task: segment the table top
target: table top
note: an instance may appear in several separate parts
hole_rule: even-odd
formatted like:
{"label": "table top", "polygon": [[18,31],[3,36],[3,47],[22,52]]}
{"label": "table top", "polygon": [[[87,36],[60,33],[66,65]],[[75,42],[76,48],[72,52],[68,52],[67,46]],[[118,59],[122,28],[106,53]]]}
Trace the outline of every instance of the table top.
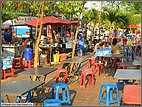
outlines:
{"label": "table top", "polygon": [[1,93],[7,95],[13,95],[20,96],[34,89],[35,89],[40,86],[44,84],[44,82],[42,81],[35,81],[21,80],[14,80],[10,82],[5,84],[1,85]]}
{"label": "table top", "polygon": [[123,57],[123,54],[107,54],[103,57],[108,57],[115,58],[119,58]]}
{"label": "table top", "polygon": [[141,59],[133,59],[135,60],[131,63],[134,65],[141,65]]}
{"label": "table top", "polygon": [[137,69],[117,69],[116,74],[115,72],[114,78],[121,79],[125,79],[123,80],[128,79],[141,79],[141,71]]}
{"label": "table top", "polygon": [[124,88],[123,93],[122,102],[126,104],[141,104],[141,85],[125,85]]}
{"label": "table top", "polygon": [[88,60],[88,58],[74,58],[74,61],[72,58],[68,58],[70,59],[67,59],[61,62],[68,63],[80,63],[84,62]]}
{"label": "table top", "polygon": [[44,76],[56,70],[58,68],[46,68],[38,67],[36,68],[32,68],[28,70],[20,72],[20,73],[17,74],[19,75],[23,75],[36,76]]}

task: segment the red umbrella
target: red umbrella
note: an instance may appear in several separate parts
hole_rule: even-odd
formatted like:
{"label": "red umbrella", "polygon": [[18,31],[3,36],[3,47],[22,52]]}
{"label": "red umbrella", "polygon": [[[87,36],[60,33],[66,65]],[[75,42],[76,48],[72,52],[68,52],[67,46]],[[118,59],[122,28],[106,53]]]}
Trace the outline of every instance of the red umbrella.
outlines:
{"label": "red umbrella", "polygon": [[[136,25],[130,24],[132,25],[127,26],[127,28],[142,28]],[[125,26],[122,27],[125,28]]]}
{"label": "red umbrella", "polygon": [[[71,24],[75,24],[79,23],[75,21],[71,21],[63,19],[62,19],[52,16],[50,17],[44,17],[43,20],[43,25],[49,25],[58,26]],[[37,19],[30,21],[25,23],[25,24],[36,27],[37,21],[38,19]],[[40,23],[41,19],[39,19],[38,26],[39,24],[40,26]]]}

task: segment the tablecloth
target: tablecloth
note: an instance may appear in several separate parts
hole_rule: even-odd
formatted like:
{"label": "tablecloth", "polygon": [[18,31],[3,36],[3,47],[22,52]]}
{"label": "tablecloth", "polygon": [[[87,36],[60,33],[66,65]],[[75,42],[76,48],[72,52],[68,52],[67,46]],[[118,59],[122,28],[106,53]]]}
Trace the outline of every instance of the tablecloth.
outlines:
{"label": "tablecloth", "polygon": [[95,53],[95,57],[100,56],[105,56],[107,54],[112,54],[112,49],[110,48],[106,48],[102,49],[98,49]]}

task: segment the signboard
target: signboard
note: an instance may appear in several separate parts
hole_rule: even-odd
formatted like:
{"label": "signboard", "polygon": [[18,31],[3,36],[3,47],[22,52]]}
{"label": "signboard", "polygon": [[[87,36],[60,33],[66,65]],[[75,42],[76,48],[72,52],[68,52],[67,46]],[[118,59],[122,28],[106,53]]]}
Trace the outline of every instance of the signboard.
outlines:
{"label": "signboard", "polygon": [[15,21],[15,25],[20,25],[26,23],[24,22],[28,22],[32,20],[37,19],[37,17],[29,16],[19,16],[18,18],[13,21]]}

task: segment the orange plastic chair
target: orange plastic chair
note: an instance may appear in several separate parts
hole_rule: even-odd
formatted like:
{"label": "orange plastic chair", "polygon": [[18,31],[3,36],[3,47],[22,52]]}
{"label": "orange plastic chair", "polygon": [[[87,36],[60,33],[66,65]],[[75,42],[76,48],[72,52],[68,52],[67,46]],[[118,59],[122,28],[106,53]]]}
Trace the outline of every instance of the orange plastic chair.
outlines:
{"label": "orange plastic chair", "polygon": [[141,85],[125,85],[124,88],[122,102],[126,104],[136,104],[141,105]]}

